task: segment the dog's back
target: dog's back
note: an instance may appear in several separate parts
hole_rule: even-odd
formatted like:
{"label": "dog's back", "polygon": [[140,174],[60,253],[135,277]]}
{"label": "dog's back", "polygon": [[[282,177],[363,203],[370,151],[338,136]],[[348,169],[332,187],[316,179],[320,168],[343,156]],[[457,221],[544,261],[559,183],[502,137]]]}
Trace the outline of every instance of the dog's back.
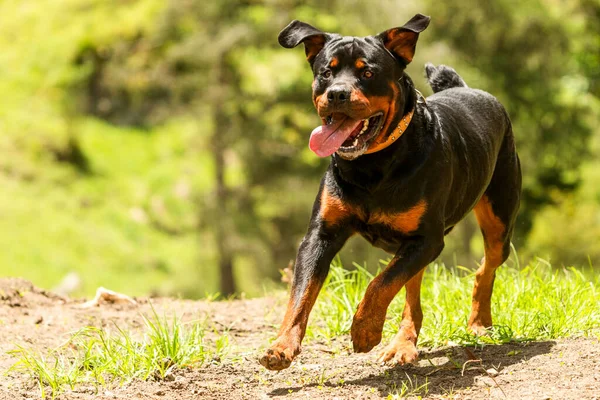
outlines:
{"label": "dog's back", "polygon": [[483,142],[493,141],[497,148],[510,130],[510,120],[502,104],[492,95],[482,90],[469,88],[460,75],[451,67],[444,65],[435,66],[428,62],[425,67],[428,82],[435,94],[427,98],[428,103],[444,126],[444,133],[453,134],[453,125],[457,126],[457,134],[467,135],[471,134],[482,136]]}
{"label": "dog's back", "polygon": [[[450,163],[455,171],[462,171],[463,179],[480,186],[491,176],[497,175],[508,169],[516,176],[519,168],[515,150],[511,122],[503,105],[492,95],[482,90],[469,88],[466,83],[453,68],[442,65],[436,67],[428,63],[425,67],[429,83],[435,93],[426,99],[427,106],[434,115],[439,125],[438,133],[443,137]],[[480,195],[478,191],[463,193],[460,201],[450,197],[447,207],[451,209],[461,209],[459,204],[476,202]],[[460,220],[464,217],[462,210],[451,217],[452,222]],[[461,183],[453,183],[452,192],[460,192]],[[520,186],[520,183],[505,183],[506,186]],[[512,215],[506,217],[507,223],[512,219]],[[501,170],[496,173],[498,162]]]}
{"label": "dog's back", "polygon": [[469,88],[464,80],[453,68],[443,65],[435,66],[428,62],[425,67],[428,81],[434,93],[426,99],[431,110],[435,112],[438,119],[443,126],[442,132],[446,134],[466,136],[463,140],[456,143],[469,143],[477,146],[468,136],[479,136],[479,145],[491,144],[498,149],[505,135],[511,133],[510,120],[502,104],[492,95],[482,90]]}

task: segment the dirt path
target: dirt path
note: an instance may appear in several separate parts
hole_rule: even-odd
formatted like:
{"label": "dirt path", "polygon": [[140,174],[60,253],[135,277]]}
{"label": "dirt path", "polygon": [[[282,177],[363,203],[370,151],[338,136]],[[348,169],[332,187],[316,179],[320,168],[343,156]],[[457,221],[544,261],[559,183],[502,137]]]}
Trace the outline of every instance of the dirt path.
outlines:
{"label": "dirt path", "polygon": [[[267,371],[255,361],[259,352],[273,335],[282,313],[284,301],[283,297],[223,302],[198,302],[168,299],[153,299],[152,303],[159,312],[175,312],[186,320],[208,314],[217,325],[231,327],[232,357],[221,364],[207,365],[198,369],[177,371],[173,380],[159,382],[135,381],[125,386],[103,391],[98,395],[90,388],[81,388],[61,394],[60,399],[243,399],[277,398],[286,399],[360,399],[383,398],[402,393],[403,384],[416,396],[429,399],[448,398],[489,399],[501,398],[516,399],[600,399],[600,343],[598,338],[574,338],[562,340],[486,347],[479,349],[455,347],[422,351],[420,364],[393,368],[373,364],[374,354],[352,354],[346,349],[350,341],[346,336],[329,345],[309,343],[292,367],[279,373]],[[16,343],[36,346],[41,349],[53,348],[66,340],[69,333],[84,326],[105,326],[113,323],[135,330],[143,326],[140,312],[149,313],[149,302],[142,300],[139,307],[108,305],[85,310],[76,307],[79,302],[64,299],[36,288],[25,280],[0,280],[0,373],[4,373],[15,361],[7,352],[15,348]],[[39,392],[34,381],[12,373],[0,376],[0,399],[39,399]],[[483,360],[465,364],[471,358]]]}

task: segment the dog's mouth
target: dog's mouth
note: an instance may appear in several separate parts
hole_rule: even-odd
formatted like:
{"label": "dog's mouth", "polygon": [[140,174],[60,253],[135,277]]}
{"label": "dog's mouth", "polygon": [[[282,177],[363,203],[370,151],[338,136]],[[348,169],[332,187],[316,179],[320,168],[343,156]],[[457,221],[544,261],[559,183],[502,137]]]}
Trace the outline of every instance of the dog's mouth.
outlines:
{"label": "dog's mouth", "polygon": [[363,154],[367,149],[370,143],[377,135],[381,129],[384,120],[382,111],[364,119],[356,120],[342,113],[334,113],[328,116],[324,120],[324,124],[314,129],[311,135],[309,146],[311,150],[321,157],[326,157],[336,152],[342,157],[348,159],[353,159]]}
{"label": "dog's mouth", "polygon": [[363,154],[368,149],[369,145],[378,134],[382,127],[384,119],[383,117],[383,113],[378,113],[370,117],[361,121],[360,127],[360,131],[357,130],[351,134],[349,138],[343,142],[341,146],[338,148],[337,153],[344,158],[353,159]]}

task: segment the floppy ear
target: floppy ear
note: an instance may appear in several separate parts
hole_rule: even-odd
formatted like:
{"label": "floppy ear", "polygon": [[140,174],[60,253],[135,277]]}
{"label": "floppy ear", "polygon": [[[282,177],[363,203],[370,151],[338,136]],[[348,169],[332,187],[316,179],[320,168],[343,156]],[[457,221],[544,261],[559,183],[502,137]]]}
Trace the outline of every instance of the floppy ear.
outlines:
{"label": "floppy ear", "polygon": [[402,60],[407,64],[411,62],[414,55],[419,33],[426,29],[430,21],[430,17],[421,14],[417,14],[402,27],[393,28],[379,34],[377,37],[381,39],[385,47],[394,55]]}
{"label": "floppy ear", "polygon": [[286,48],[292,48],[297,46],[301,43],[304,43],[306,56],[308,61],[312,65],[315,57],[320,52],[331,35],[323,32],[312,26],[303,22],[294,19],[290,24],[281,31],[278,37],[279,44]]}

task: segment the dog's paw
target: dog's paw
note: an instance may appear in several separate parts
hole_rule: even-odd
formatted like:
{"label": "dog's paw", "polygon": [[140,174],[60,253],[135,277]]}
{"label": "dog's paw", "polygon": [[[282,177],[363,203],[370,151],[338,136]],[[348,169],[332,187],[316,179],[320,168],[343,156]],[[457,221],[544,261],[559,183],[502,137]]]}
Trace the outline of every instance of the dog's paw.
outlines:
{"label": "dog's paw", "polygon": [[394,340],[380,352],[377,361],[379,363],[385,363],[402,365],[416,362],[419,354],[417,348],[413,342],[406,340]]}
{"label": "dog's paw", "polygon": [[468,325],[468,331],[477,336],[485,336],[489,335],[489,328],[490,328],[492,324],[485,324],[477,322],[473,322]]}
{"label": "dog's paw", "polygon": [[259,360],[260,364],[268,369],[277,371],[285,369],[290,366],[292,361],[300,352],[300,348],[295,348],[284,343],[278,340],[269,348]]}
{"label": "dog's paw", "polygon": [[354,352],[361,353],[369,351],[381,342],[382,336],[383,324],[368,318],[361,319],[355,316],[351,328],[351,338],[353,345]]}

